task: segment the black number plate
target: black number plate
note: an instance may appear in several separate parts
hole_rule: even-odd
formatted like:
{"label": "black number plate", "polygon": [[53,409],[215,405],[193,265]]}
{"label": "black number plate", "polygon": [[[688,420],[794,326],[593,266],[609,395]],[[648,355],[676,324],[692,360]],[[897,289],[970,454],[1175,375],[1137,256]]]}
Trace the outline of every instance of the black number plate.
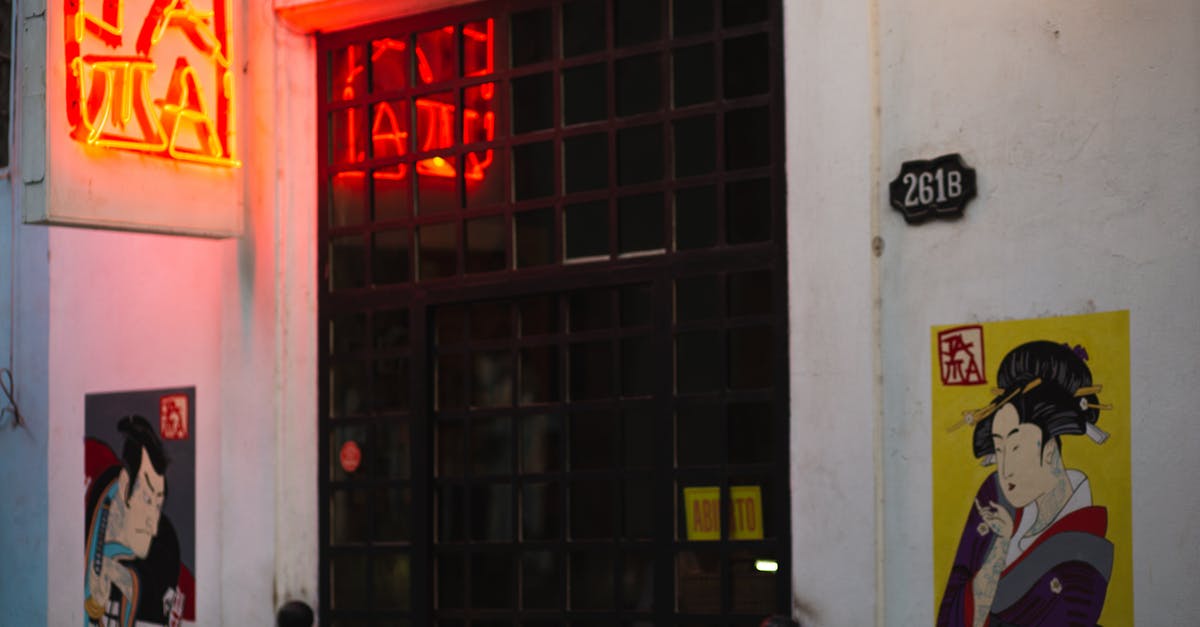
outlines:
{"label": "black number plate", "polygon": [[900,174],[889,185],[891,206],[901,212],[908,223],[919,223],[933,217],[944,218],[956,218],[961,216],[968,201],[976,196],[976,180],[975,171],[964,164],[960,155],[956,153],[932,159],[903,162]]}

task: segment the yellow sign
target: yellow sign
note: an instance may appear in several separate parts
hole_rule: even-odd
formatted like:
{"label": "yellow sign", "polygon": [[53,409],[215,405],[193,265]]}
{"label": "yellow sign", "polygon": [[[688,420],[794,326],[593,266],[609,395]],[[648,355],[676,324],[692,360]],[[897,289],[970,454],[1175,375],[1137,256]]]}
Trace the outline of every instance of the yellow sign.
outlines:
{"label": "yellow sign", "polygon": [[[685,514],[687,529],[687,539],[695,541],[714,541],[721,539],[721,520],[720,515],[721,499],[720,488],[715,486],[684,487]],[[731,502],[729,519],[732,525],[730,540],[750,540],[763,539],[761,486],[730,486]]]}
{"label": "yellow sign", "polygon": [[1129,313],[1122,311],[1078,316],[938,326],[931,333],[934,608],[941,624],[970,624],[975,617],[989,614],[1007,624],[1063,624],[1068,614],[1081,624],[1133,625],[1130,447]]}

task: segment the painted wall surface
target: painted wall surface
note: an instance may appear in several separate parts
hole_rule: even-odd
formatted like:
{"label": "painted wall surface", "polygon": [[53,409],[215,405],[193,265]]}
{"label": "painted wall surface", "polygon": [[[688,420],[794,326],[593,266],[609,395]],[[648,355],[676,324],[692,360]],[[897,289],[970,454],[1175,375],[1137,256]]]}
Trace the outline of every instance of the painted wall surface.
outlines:
{"label": "painted wall surface", "polygon": [[1200,176],[1200,5],[1191,0],[1071,3],[950,3],[921,0],[880,0],[880,158],[885,181],[896,175],[902,161],[958,152],[979,172],[979,195],[962,220],[910,227],[884,203],[878,219],[885,248],[880,259],[882,332],[884,549],[882,598],[888,625],[932,624],[935,614],[931,556],[929,327],[939,324],[1026,318],[1126,309],[1130,310],[1132,503],[1134,616],[1138,625],[1188,624],[1200,610],[1194,575],[1200,556],[1200,531],[1192,522],[1200,506],[1194,433],[1195,408],[1200,402],[1196,355],[1200,354]]}

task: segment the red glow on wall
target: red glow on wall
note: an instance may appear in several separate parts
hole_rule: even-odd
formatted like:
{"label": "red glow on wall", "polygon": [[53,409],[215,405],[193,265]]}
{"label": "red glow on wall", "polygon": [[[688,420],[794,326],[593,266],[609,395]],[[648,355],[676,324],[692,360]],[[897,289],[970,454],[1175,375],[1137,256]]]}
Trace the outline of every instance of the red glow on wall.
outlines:
{"label": "red glow on wall", "polygon": [[[229,0],[212,0],[203,8],[197,0],[153,0],[146,12],[129,10],[124,0],[103,0],[97,12],[90,11],[87,0],[64,0],[67,116],[73,138],[90,146],[150,154],[176,160],[224,166],[240,166],[234,155],[234,77],[232,69],[232,12]],[[155,79],[170,72],[166,87],[154,94]],[[126,26],[127,22],[138,27],[129,51]],[[211,99],[205,94],[204,84],[215,86]],[[160,75],[160,60],[172,68]]]}
{"label": "red glow on wall", "polygon": [[[361,108],[350,108],[335,114],[335,162],[355,163],[366,159],[366,126],[359,116],[368,115],[370,147],[375,158],[407,155],[411,144],[418,152],[430,152],[453,148],[459,141],[455,136],[456,104],[455,93],[447,91],[416,98],[412,103],[415,110],[415,129],[411,128],[407,100],[376,102],[367,113]],[[455,77],[456,26],[446,27],[416,35],[413,51],[418,85],[430,85]],[[469,144],[493,141],[496,135],[495,83],[485,83],[464,89],[462,99],[462,144]],[[467,77],[487,76],[494,72],[494,19],[462,26],[463,75]],[[408,40],[388,38],[372,41],[370,53],[377,91],[382,80],[391,88],[407,86],[407,61],[395,62],[396,58],[407,60]],[[367,53],[363,47],[349,46],[340,58],[335,57],[333,70],[335,99],[346,101],[354,100],[366,89]],[[458,158],[437,156],[416,161],[414,168],[419,176],[455,179],[460,172]],[[461,163],[463,177],[470,182],[482,181],[494,159],[493,149],[466,153]],[[408,176],[408,166],[402,164],[389,171],[377,171],[374,177],[396,179]],[[362,175],[346,171],[340,175]]]}

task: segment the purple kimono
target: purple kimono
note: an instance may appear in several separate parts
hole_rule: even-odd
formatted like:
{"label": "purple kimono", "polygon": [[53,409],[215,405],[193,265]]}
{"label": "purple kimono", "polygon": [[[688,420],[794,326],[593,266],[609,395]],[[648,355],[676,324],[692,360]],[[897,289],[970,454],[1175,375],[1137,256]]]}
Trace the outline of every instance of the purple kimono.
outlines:
{"label": "purple kimono", "polygon": [[[1067,514],[1047,528],[1019,557],[1005,568],[1000,578],[986,624],[990,627],[1046,625],[1051,626],[1095,626],[1102,609],[1113,562],[1113,546],[1105,537],[1108,513],[1104,507],[1087,506]],[[983,564],[995,538],[975,508],[971,506],[944,592],[937,620],[937,626],[972,626],[975,614],[972,579]],[[979,503],[997,502],[1012,514],[1014,530],[1019,528],[1021,515],[1004,497],[998,486],[997,477],[994,472],[982,484],[976,496]]]}

